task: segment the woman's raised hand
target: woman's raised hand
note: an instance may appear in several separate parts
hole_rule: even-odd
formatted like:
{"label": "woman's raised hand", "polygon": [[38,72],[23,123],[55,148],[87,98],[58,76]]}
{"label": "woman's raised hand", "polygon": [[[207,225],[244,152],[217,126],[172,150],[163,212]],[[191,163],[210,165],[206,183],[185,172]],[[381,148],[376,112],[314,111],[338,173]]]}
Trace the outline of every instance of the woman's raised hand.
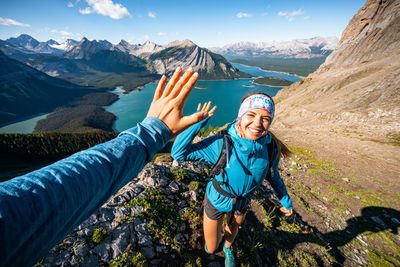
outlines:
{"label": "woman's raised hand", "polygon": [[217,106],[214,106],[209,112],[209,110],[211,106],[211,101],[208,102],[204,103],[202,108],[201,102],[200,104],[199,102],[197,109],[198,112],[208,112],[208,116],[211,117],[214,115],[214,111],[216,110]]}
{"label": "woman's raised hand", "polygon": [[162,76],[159,82],[152,102],[147,115],[149,117],[156,117],[165,123],[167,127],[171,130],[172,136],[175,136],[192,125],[208,117],[209,115],[208,110],[194,113],[194,114],[187,116],[183,116],[183,111],[184,105],[188,97],[198,78],[198,72],[194,73],[193,69],[189,68],[181,78],[182,69],[179,66],[174,73],[166,86],[166,76]]}

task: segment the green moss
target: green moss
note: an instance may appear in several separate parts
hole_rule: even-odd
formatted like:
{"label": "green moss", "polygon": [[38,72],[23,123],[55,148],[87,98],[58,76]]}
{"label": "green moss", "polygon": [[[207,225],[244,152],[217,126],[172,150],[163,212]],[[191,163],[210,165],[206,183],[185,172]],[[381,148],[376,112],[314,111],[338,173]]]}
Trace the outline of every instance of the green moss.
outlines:
{"label": "green moss", "polygon": [[119,216],[115,218],[115,221],[119,223],[127,224],[132,223],[134,222],[135,216],[133,215],[121,215],[123,216]]}
{"label": "green moss", "polygon": [[190,227],[192,230],[197,229],[199,229],[201,224],[202,219],[201,218],[200,214],[199,214],[192,209],[189,209],[185,211],[185,212],[182,216],[182,218],[188,222]]}
{"label": "green moss", "polygon": [[295,260],[290,254],[290,253],[280,250],[278,250],[278,254],[277,256],[279,264],[279,266],[290,267],[296,267],[297,265]]}
{"label": "green moss", "polygon": [[207,137],[211,132],[216,131],[216,132],[219,131],[220,128],[218,127],[214,127],[211,125],[207,128],[209,129],[205,129],[203,128],[199,131],[198,136],[203,137]]}
{"label": "green moss", "polygon": [[311,167],[306,171],[310,176],[319,175],[325,175],[332,178],[337,178],[337,170],[335,166],[335,163],[322,160],[315,157],[315,151],[308,149],[293,146],[289,146],[289,149],[293,152],[292,160],[301,165],[306,164]]}
{"label": "green moss", "polygon": [[193,181],[189,183],[188,187],[190,190],[197,191],[199,188],[201,184],[201,183],[197,181]]}
{"label": "green moss", "polygon": [[371,262],[371,266],[398,266],[400,265],[400,261],[399,257],[388,255],[381,255],[373,251],[369,251],[367,255],[369,258]]}
{"label": "green moss", "polygon": [[133,257],[131,262],[133,266],[136,266],[141,267],[147,265],[147,260],[142,253],[139,252]]}
{"label": "green moss", "polygon": [[92,241],[96,244],[98,244],[100,243],[106,238],[107,234],[107,230],[102,228],[96,228],[93,233],[92,237]]}
{"label": "green moss", "polygon": [[313,258],[313,256],[308,253],[304,251],[296,251],[295,253],[295,257],[297,258],[300,263],[300,266],[316,266],[318,265],[317,261]]}
{"label": "green moss", "polygon": [[152,190],[147,189],[148,196],[143,197],[139,199],[135,199],[131,201],[131,204],[135,206],[142,206],[145,211],[138,213],[138,216],[149,220],[148,228],[153,231],[155,240],[160,239],[167,243],[171,244],[174,249],[178,249],[178,246],[175,238],[174,237],[178,231],[177,227],[179,226],[182,221],[181,217],[174,206],[169,201],[166,194],[164,192],[157,190],[152,191]]}
{"label": "green moss", "polygon": [[192,179],[192,178],[184,169],[178,168],[180,169],[172,168],[171,167],[169,175],[172,180],[173,178],[173,180],[185,183],[189,183]]}
{"label": "green moss", "polygon": [[171,153],[157,153],[154,157],[152,161],[153,162],[157,163],[158,162],[162,162],[169,163],[173,161],[173,159],[170,154]]}

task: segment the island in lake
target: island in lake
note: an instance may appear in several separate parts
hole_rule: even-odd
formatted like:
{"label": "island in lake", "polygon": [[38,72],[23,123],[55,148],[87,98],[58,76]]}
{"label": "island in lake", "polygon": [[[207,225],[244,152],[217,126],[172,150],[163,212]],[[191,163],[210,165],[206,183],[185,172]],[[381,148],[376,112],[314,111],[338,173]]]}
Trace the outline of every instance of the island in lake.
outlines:
{"label": "island in lake", "polygon": [[260,85],[277,86],[287,86],[292,84],[294,82],[285,79],[273,77],[257,77],[253,82]]}

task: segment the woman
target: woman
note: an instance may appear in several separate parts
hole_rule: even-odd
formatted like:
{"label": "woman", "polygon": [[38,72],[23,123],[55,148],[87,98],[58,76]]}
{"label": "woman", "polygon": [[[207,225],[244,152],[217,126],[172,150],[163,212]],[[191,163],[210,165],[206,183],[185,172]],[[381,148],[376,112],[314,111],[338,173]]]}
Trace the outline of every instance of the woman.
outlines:
{"label": "woman", "polygon": [[[291,200],[284,184],[279,174],[278,167],[280,157],[278,152],[272,162],[272,167],[268,156],[268,145],[274,137],[276,141],[278,151],[289,153],[288,149],[268,131],[274,116],[274,103],[271,97],[261,91],[246,95],[243,99],[238,114],[237,120],[230,124],[227,129],[227,133],[232,141],[232,151],[227,155],[226,166],[220,174],[216,175],[214,179],[207,184],[204,202],[204,212],[203,227],[205,242],[205,249],[207,253],[214,253],[222,240],[222,224],[225,213],[227,222],[224,233],[225,241],[223,247],[225,254],[225,266],[235,266],[232,244],[237,234],[239,226],[244,222],[246,210],[255,191],[262,183],[265,177],[269,181],[277,193],[282,205],[281,211],[289,216],[293,213]],[[172,157],[178,161],[191,160],[200,160],[215,164],[220,156],[224,141],[224,135],[214,135],[192,145],[193,139],[213,115],[216,107],[209,112],[209,117],[187,129],[176,138],[172,150]],[[203,106],[202,112],[210,110],[210,102]],[[266,175],[271,168],[270,175]],[[231,221],[232,212],[234,216]]]}

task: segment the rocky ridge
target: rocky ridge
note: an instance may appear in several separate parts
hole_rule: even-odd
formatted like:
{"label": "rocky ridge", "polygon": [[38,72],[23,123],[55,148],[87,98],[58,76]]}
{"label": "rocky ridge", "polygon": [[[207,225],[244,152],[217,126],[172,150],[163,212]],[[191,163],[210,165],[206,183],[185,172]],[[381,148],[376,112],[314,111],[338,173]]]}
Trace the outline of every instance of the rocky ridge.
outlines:
{"label": "rocky ridge", "polygon": [[296,83],[280,91],[277,95],[277,114],[279,114],[281,123],[287,126],[292,125],[336,125],[340,127],[355,127],[364,134],[370,136],[375,135],[384,139],[387,135],[400,133],[399,119],[400,115],[400,59],[400,40],[398,36],[400,32],[400,5],[398,0],[383,1],[369,0],[352,19],[342,35],[339,46],[328,56],[324,64],[315,72],[302,81]]}

